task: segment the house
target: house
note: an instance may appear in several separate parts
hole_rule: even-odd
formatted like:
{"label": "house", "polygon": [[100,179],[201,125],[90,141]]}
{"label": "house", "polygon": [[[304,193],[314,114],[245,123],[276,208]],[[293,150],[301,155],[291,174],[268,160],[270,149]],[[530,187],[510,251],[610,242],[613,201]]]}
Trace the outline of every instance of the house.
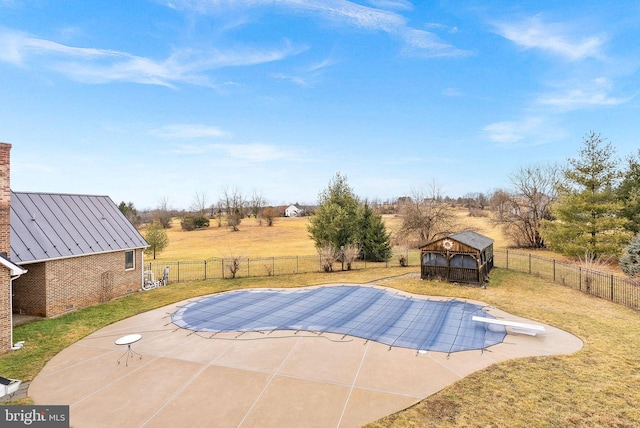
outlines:
{"label": "house", "polygon": [[299,217],[303,215],[304,215],[304,209],[300,207],[295,204],[291,204],[293,205],[290,205],[286,208],[284,213],[285,217]]}
{"label": "house", "polygon": [[487,237],[470,230],[466,230],[431,242],[419,247],[421,251],[421,279],[441,278],[450,282],[485,283],[494,264],[493,256],[493,240]]}
{"label": "house", "polygon": [[8,254],[0,263],[0,352],[6,351],[11,344],[11,326],[13,313],[51,317],[76,309],[104,302],[140,290],[143,279],[143,251],[149,245],[108,196],[15,192],[10,190],[9,144],[0,143],[0,251]]}

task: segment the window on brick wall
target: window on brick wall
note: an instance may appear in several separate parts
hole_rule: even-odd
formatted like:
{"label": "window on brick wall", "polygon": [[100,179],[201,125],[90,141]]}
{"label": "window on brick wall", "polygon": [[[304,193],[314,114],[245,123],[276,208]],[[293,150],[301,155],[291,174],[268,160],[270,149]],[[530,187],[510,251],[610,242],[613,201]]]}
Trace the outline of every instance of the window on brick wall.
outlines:
{"label": "window on brick wall", "polygon": [[125,251],[125,270],[130,270],[135,269],[135,251],[133,250],[128,250],[130,251]]}

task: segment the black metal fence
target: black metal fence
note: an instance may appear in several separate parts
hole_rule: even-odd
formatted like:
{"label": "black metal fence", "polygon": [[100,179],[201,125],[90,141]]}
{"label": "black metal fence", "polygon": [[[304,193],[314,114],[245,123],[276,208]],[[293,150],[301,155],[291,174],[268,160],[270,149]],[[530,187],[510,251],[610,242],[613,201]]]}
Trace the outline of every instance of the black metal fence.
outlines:
{"label": "black metal fence", "polygon": [[[601,298],[638,310],[640,306],[640,282],[614,275],[588,269],[575,265],[526,253],[511,252],[507,250],[494,250],[494,266],[500,268],[531,274],[586,293]],[[145,270],[152,271],[156,279],[162,278],[164,268],[169,267],[169,282],[179,282],[231,278],[233,259],[210,258],[202,261],[150,262],[145,264]],[[301,256],[250,258],[241,259],[234,277],[257,277],[318,272],[323,272],[322,262],[319,255]],[[374,262],[363,260],[357,260],[352,263],[351,269],[356,270],[363,269],[396,267],[401,265],[408,266],[420,266],[420,250],[415,250],[396,251],[389,260],[384,262]],[[334,270],[344,269],[339,261],[332,266]]]}
{"label": "black metal fence", "polygon": [[[307,256],[292,256],[253,258],[241,258],[237,260],[220,258],[215,258],[199,261],[151,262],[145,263],[145,270],[151,271],[156,279],[162,278],[164,269],[169,268],[169,282],[180,282],[213,279],[223,279],[233,277],[232,270],[236,270],[234,278],[249,277],[258,277],[305,273],[320,272],[324,271],[320,255],[309,255]],[[351,263],[351,270],[395,267],[400,266],[402,262],[404,266],[420,266],[420,250],[414,250],[395,251],[388,261],[376,262],[359,259]],[[333,265],[333,270],[342,270],[348,267],[338,260]],[[234,266],[234,262],[239,262],[239,266]]]}
{"label": "black metal fence", "polygon": [[542,257],[527,253],[519,253],[506,250],[495,250],[494,255],[494,266],[534,275],[606,300],[629,307],[636,310],[640,309],[640,282],[635,280],[584,268],[580,266]]}

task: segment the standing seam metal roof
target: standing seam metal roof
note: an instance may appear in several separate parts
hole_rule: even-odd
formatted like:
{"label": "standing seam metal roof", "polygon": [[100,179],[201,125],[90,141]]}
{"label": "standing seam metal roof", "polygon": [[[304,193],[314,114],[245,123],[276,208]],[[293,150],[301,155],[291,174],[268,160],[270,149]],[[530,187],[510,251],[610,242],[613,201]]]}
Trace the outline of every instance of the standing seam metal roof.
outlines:
{"label": "standing seam metal roof", "polygon": [[19,192],[11,192],[11,210],[10,217],[11,237],[11,260],[15,263],[25,263],[80,256],[92,254],[148,247],[147,243],[144,239],[108,196],[79,195],[63,194]]}

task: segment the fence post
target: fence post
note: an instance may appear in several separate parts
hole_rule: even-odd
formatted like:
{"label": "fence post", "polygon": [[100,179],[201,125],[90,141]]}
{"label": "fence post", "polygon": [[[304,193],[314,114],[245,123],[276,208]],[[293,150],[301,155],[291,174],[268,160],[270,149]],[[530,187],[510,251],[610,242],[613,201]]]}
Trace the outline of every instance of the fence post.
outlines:
{"label": "fence post", "polygon": [[250,260],[251,259],[247,258],[247,277],[250,277]]}
{"label": "fence post", "polygon": [[578,270],[579,274],[579,290],[582,291],[582,269],[580,266]]}
{"label": "fence post", "polygon": [[296,273],[299,273],[299,256],[296,256]]}
{"label": "fence post", "polygon": [[557,260],[553,259],[553,281],[555,284],[556,280],[556,261]]}
{"label": "fence post", "polygon": [[177,272],[178,270],[177,277],[177,281],[180,282],[180,263],[178,260],[177,265]]}
{"label": "fence post", "polygon": [[224,259],[221,259],[221,271],[222,279],[225,279],[224,272]]}
{"label": "fence post", "polygon": [[529,252],[529,268],[528,273],[531,274],[531,269],[532,271],[531,267],[532,263],[531,259],[532,260],[531,254]]}
{"label": "fence post", "polygon": [[614,278],[613,274],[610,275],[611,289],[611,300],[613,303],[614,299]]}
{"label": "fence post", "polygon": [[207,278],[207,260],[204,260],[204,280],[208,279]]}

